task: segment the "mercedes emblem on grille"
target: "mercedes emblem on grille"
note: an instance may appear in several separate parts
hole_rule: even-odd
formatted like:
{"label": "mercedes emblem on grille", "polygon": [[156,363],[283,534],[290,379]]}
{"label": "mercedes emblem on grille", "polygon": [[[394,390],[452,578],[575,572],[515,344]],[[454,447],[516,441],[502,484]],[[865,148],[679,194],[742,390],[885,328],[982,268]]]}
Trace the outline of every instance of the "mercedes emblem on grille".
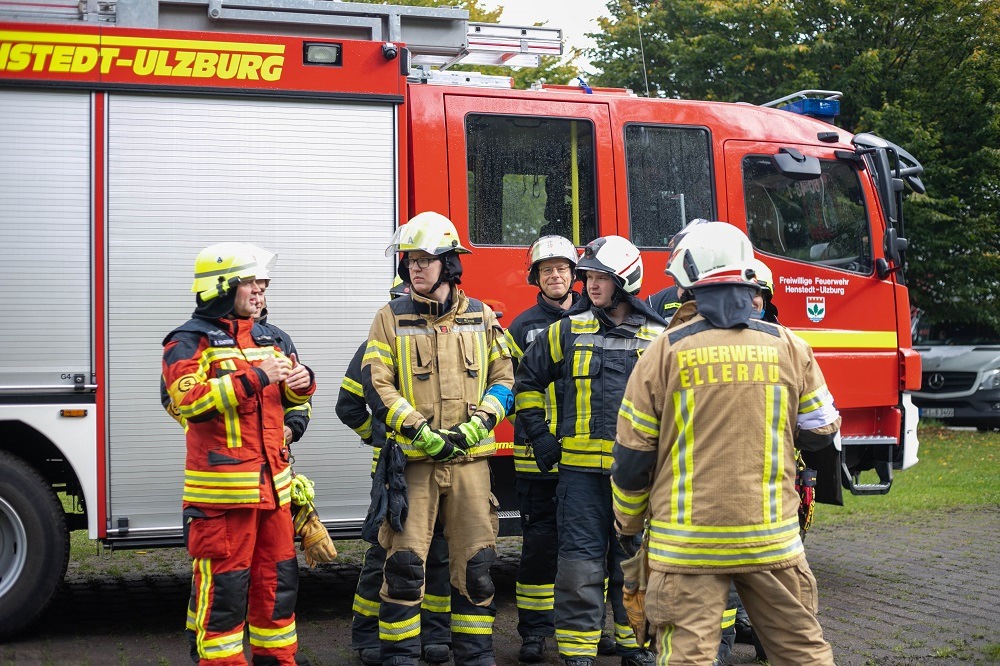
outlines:
{"label": "mercedes emblem on grille", "polygon": [[939,390],[943,387],[945,382],[945,376],[941,373],[932,373],[928,378],[927,383],[928,387],[935,390]]}

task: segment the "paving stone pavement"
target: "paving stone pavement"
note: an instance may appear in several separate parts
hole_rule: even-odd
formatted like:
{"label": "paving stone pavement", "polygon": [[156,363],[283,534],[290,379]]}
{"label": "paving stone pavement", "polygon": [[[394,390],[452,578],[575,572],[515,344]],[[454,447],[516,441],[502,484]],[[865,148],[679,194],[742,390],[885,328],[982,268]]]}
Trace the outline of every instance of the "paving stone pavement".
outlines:
{"label": "paving stone pavement", "polygon": [[[883,521],[835,526],[815,525],[806,542],[808,557],[820,585],[821,624],[841,666],[902,666],[1000,663],[1000,639],[995,633],[1000,584],[1000,505],[987,508],[930,515],[904,523]],[[169,665],[190,663],[182,630],[189,585],[189,561],[180,548],[133,553],[112,553],[71,563],[65,584],[35,629],[0,647],[0,665],[69,664]],[[297,623],[302,650],[316,666],[346,666],[358,663],[349,648],[351,603],[362,551],[359,542],[344,542],[338,562],[302,572]],[[519,644],[513,590],[519,540],[501,539],[499,563],[494,572],[499,607],[495,633],[498,665],[514,665]],[[731,664],[752,664],[753,650],[740,644]],[[618,658],[600,657],[597,666],[618,664]],[[559,664],[551,642],[546,664]]]}

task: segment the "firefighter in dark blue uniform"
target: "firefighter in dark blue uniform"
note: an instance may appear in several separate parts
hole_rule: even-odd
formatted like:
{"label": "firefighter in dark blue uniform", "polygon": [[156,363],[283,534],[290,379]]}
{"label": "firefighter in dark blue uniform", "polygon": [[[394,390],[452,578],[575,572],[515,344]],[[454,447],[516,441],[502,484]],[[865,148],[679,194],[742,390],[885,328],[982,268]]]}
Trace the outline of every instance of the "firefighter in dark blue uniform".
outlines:
{"label": "firefighter in dark blue uniform", "polygon": [[[522,551],[516,579],[516,603],[518,611],[518,632],[523,639],[518,660],[529,663],[542,662],[546,638],[554,635],[553,613],[555,576],[558,551],[555,496],[558,479],[556,467],[547,472],[539,469],[520,422],[515,415],[514,440],[515,487],[518,494],[522,533]],[[578,254],[572,242],[559,235],[547,235],[536,240],[529,249],[527,263],[528,273],[527,282],[539,288],[536,304],[516,317],[505,333],[515,366],[534,339],[541,335],[579,299],[580,295],[572,289]],[[545,393],[545,415],[550,431],[554,433],[558,423],[556,412],[562,392],[560,381],[548,386]]]}
{"label": "firefighter in dark blue uniform", "polygon": [[[637,247],[620,236],[607,236],[589,243],[577,265],[577,275],[584,280],[585,291],[578,304],[531,344],[518,366],[515,385],[516,423],[520,423],[540,469],[547,471],[559,462],[559,480],[557,488],[558,560],[555,587],[554,620],[559,653],[567,666],[594,666],[605,609],[605,574],[609,566],[609,592],[614,613],[616,643],[624,666],[653,664],[653,655],[637,643],[623,606],[621,562],[626,555],[614,535],[610,474],[617,415],[628,378],[643,350],[665,329],[665,322],[637,297],[642,282],[642,261]],[[552,383],[562,381],[564,394],[560,402],[557,433],[553,433],[545,419],[546,392]]]}

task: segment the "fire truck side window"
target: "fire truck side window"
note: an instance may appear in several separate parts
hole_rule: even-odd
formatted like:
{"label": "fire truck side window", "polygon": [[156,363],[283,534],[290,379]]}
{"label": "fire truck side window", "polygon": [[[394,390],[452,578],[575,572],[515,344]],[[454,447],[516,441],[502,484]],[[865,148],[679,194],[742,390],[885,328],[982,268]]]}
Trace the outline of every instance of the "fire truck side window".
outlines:
{"label": "fire truck side window", "polygon": [[709,132],[704,129],[633,125],[625,127],[625,145],[629,199],[630,231],[631,240],[639,247],[662,248],[690,220],[698,218],[713,219]]}
{"label": "fire truck side window", "polygon": [[528,246],[541,235],[558,234],[573,240],[575,245],[583,245],[597,237],[594,154],[594,128],[590,121],[521,116],[469,115],[466,120],[470,240],[477,245]]}
{"label": "fire truck side window", "polygon": [[748,234],[755,248],[766,253],[863,274],[870,274],[873,269],[870,228],[862,190],[857,172],[853,166],[843,162],[821,160],[821,177],[812,180],[796,181],[780,175],[767,156],[749,156],[743,159],[743,178]]}

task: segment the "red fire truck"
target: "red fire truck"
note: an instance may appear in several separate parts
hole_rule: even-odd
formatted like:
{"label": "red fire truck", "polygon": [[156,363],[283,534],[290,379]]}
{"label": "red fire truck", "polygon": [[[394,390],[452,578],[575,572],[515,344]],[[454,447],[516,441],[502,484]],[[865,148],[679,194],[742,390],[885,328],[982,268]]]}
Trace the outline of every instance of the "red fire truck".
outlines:
{"label": "red fire truck", "polygon": [[[296,468],[317,481],[319,512],[335,537],[356,537],[368,503],[370,452],[336,420],[333,405],[344,369],[386,297],[395,266],[383,253],[395,227],[419,211],[434,210],[450,216],[473,253],[464,260],[467,292],[492,302],[509,319],[533,303],[534,290],[525,283],[525,248],[542,233],[561,233],[580,246],[603,234],[631,237],[645,255],[645,296],[667,285],[665,242],[691,218],[721,219],[743,228],[774,273],[781,320],[813,345],[845,421],[839,450],[814,464],[834,474],[819,499],[838,502],[841,485],[856,493],[887,493],[894,470],[916,463],[915,419],[902,392],[920,387],[919,357],[910,349],[909,302],[901,277],[903,184],[919,189],[919,165],[902,148],[872,135],[854,136],[814,117],[760,106],[641,98],[626,91],[548,86],[517,92],[506,78],[450,71],[452,63],[530,65],[561,50],[559,30],[469,23],[465,11],[299,0],[0,0],[0,285],[5,303],[0,352],[0,633],[14,633],[41,612],[67,569],[68,530],[83,529],[110,548],[179,546],[184,446],[182,432],[159,404],[161,337],[191,314],[190,271],[199,248],[222,240],[243,239],[279,253],[269,297],[271,318],[294,336],[303,359],[319,376],[312,425],[295,448]],[[495,458],[496,491],[505,507],[513,506],[511,458]],[[802,94],[791,104],[827,110],[829,101]],[[862,484],[859,474],[874,469],[878,480]],[[510,442],[510,427],[502,426],[498,439]]]}

